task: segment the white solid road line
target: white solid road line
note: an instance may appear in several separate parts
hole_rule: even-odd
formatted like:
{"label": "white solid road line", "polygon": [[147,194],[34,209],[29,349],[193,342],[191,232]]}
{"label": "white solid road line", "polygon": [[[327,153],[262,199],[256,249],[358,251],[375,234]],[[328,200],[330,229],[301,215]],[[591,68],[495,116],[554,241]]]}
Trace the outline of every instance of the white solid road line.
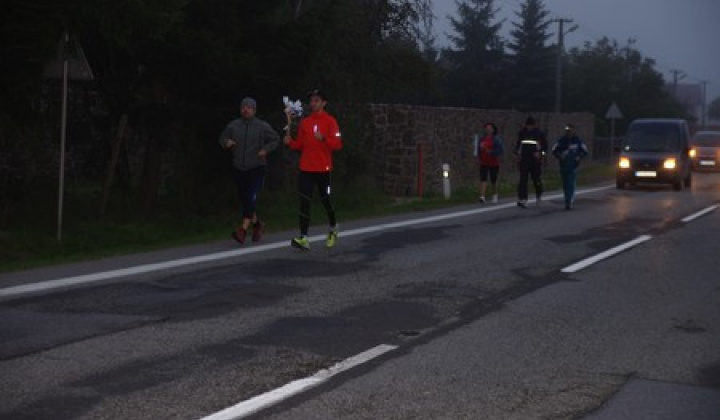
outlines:
{"label": "white solid road line", "polygon": [[[147,264],[120,269],[93,273],[28,284],[0,289],[0,298],[54,289],[81,284],[89,283],[164,270],[183,266],[229,258],[271,250],[287,246],[288,242],[278,242],[269,244],[215,253],[156,263]],[[317,236],[310,239],[316,239],[321,237]]]}
{"label": "white solid road line", "polygon": [[274,390],[265,393],[203,418],[200,420],[236,420],[245,418],[259,411],[277,404],[301,393],[325,383],[333,377],[341,373],[368,362],[397,348],[397,346],[383,344],[347,359],[327,369],[320,371],[312,376],[294,381]]}
{"label": "white solid road line", "polygon": [[[51,280],[0,289],[0,299],[32,293],[72,286],[115,279],[134,275],[143,274],[201,263],[214,261],[263,252],[276,249],[288,247],[288,241],[273,243],[221,252],[156,263],[147,264],[115,270],[106,271]],[[421,218],[389,223],[340,232],[340,237],[349,237],[391,229],[423,224],[495,211],[515,207],[517,203],[513,202],[508,204],[497,205]],[[612,186],[603,186],[580,191],[576,194],[589,194],[613,188]],[[312,243],[326,239],[326,235],[316,235],[308,238]],[[561,198],[562,194],[554,194],[546,197],[547,200]]]}
{"label": "white solid road line", "polygon": [[574,273],[590,266],[598,262],[613,256],[621,252],[645,242],[653,238],[649,235],[643,235],[633,240],[607,250],[596,255],[580,261],[564,268],[560,271],[564,273]]}
{"label": "white solid road line", "polygon": [[718,208],[718,205],[713,205],[693,214],[681,219],[682,222],[687,223],[694,221],[694,220],[714,211]]}

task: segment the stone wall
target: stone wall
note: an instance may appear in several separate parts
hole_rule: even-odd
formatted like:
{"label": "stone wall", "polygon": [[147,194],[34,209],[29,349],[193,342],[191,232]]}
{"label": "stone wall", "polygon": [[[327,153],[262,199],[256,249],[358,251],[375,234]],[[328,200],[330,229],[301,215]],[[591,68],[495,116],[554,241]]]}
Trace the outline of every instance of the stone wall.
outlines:
{"label": "stone wall", "polygon": [[[512,151],[527,114],[509,110],[494,110],[428,107],[401,105],[372,104],[368,106],[372,155],[372,169],[377,182],[386,193],[397,196],[418,195],[418,172],[422,165],[424,192],[440,192],[442,184],[441,177],[443,163],[450,164],[453,187],[477,182],[477,168],[476,159],[473,155],[473,136],[482,130],[483,123],[492,122],[496,124],[504,140],[506,152],[503,158],[503,175],[514,176],[515,168]],[[587,140],[594,138],[594,116],[588,113],[553,114],[549,113],[532,113],[539,127],[547,133],[550,146],[562,135],[564,123],[574,123],[580,137]]]}

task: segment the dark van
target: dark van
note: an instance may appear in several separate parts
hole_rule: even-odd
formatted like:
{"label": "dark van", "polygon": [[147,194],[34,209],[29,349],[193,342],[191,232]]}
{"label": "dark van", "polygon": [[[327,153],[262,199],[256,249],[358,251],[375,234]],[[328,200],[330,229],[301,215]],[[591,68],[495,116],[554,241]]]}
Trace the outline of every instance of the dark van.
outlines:
{"label": "dark van", "polygon": [[687,121],[680,119],[638,119],[631,123],[622,144],[616,175],[616,184],[619,189],[625,188],[626,184],[634,185],[638,183],[664,183],[671,184],[675,190],[680,190],[684,187],[690,187],[692,180],[692,171],[690,155],[690,137]]}

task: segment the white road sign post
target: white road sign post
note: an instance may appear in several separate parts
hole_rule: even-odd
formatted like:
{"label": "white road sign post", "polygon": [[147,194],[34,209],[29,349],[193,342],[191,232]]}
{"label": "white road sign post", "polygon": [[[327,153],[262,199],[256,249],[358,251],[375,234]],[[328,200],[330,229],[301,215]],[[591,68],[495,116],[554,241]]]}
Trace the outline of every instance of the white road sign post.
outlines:
{"label": "white road sign post", "polygon": [[68,90],[68,80],[89,81],[95,79],[81,47],[77,41],[71,38],[67,30],[62,36],[58,46],[57,56],[49,62],[45,70],[44,77],[52,79],[62,79],[62,101],[61,122],[59,168],[58,204],[57,223],[57,241],[62,240],[62,230],[64,199],[66,134],[67,122]]}
{"label": "white road sign post", "polygon": [[[61,242],[62,236],[62,227],[64,200],[65,162],[66,141],[67,111],[68,67],[68,60],[65,51],[61,52],[63,60],[62,87],[62,101],[61,124],[60,156],[59,169],[59,181],[58,204],[57,227],[57,240]],[[69,41],[69,35],[66,31],[64,35],[65,50]]]}
{"label": "white road sign post", "polygon": [[605,118],[611,120],[611,137],[614,142],[615,136],[615,120],[624,118],[617,104],[614,101],[610,106],[608,110],[605,115]]}

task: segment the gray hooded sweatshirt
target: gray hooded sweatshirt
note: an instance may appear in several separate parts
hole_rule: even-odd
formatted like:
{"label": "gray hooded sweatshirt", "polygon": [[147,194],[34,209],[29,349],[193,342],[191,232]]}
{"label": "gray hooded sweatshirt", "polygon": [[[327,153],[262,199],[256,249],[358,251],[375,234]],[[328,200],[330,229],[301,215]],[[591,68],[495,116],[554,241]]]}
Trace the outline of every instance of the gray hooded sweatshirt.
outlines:
{"label": "gray hooded sweatshirt", "polygon": [[277,132],[266,122],[258,118],[254,117],[248,120],[241,118],[236,119],[229,123],[220,136],[219,141],[220,145],[224,148],[227,140],[232,139],[238,143],[232,151],[233,155],[233,165],[236,169],[244,171],[251,170],[267,164],[266,158],[257,156],[260,150],[265,150],[269,153],[273,151],[279,144],[280,138]]}

